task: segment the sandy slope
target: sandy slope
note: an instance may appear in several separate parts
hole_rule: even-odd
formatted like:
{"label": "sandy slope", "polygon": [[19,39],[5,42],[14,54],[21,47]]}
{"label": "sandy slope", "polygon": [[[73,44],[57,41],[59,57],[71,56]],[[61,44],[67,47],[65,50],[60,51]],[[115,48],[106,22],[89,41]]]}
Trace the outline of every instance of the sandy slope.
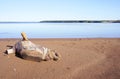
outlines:
{"label": "sandy slope", "polygon": [[49,48],[57,50],[62,56],[60,60],[56,62],[57,61],[36,62],[24,60],[17,57],[13,54],[9,55],[6,55],[3,53],[7,47],[5,46],[9,45],[13,45],[20,40],[14,39],[1,39],[0,42],[0,79],[120,79],[120,39],[32,39],[30,40],[36,44],[42,45]]}

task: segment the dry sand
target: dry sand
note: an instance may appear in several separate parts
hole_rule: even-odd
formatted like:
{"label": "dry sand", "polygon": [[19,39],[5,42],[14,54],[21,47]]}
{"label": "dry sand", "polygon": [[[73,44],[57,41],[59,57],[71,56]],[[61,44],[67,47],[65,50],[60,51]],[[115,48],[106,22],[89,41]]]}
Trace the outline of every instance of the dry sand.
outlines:
{"label": "dry sand", "polygon": [[4,54],[5,50],[7,49],[7,45],[13,45],[18,41],[20,40],[16,39],[0,39],[0,79],[120,79],[120,39],[31,39],[32,42],[49,48],[57,50],[61,55],[62,56],[60,60],[58,61],[47,61],[37,62],[24,60],[15,56],[15,54],[7,55]]}

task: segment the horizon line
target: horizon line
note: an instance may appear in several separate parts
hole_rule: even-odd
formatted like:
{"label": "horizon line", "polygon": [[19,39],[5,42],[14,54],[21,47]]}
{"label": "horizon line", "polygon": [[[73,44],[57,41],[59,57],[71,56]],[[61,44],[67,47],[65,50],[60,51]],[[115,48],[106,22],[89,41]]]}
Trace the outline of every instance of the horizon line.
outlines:
{"label": "horizon line", "polygon": [[41,21],[0,21],[0,23],[69,23],[67,22],[72,23],[101,23],[105,22],[112,23],[120,23],[120,20],[43,20]]}

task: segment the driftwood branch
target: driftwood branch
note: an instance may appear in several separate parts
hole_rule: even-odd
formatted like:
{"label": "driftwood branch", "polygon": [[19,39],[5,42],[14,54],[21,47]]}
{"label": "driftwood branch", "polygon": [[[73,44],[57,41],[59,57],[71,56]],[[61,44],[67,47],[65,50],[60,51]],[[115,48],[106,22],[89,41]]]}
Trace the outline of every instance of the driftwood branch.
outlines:
{"label": "driftwood branch", "polygon": [[27,36],[25,32],[23,32],[21,33],[23,40],[24,41],[28,41],[28,40]]}

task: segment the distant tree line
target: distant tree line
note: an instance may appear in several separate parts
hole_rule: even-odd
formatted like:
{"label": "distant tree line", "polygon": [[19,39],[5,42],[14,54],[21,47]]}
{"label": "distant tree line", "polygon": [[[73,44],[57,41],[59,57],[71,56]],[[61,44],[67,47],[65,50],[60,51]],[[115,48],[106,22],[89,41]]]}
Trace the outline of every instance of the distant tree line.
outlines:
{"label": "distant tree line", "polygon": [[50,21],[40,21],[40,23],[120,23],[120,20],[52,20]]}
{"label": "distant tree line", "polygon": [[15,21],[5,22],[7,21],[3,22],[4,21],[0,22],[1,24],[4,23],[2,24],[6,23],[4,24],[9,23],[7,24],[12,23],[120,23],[120,20],[47,20],[49,21],[44,21],[32,22],[32,21],[30,22],[26,22],[22,21],[24,22]]}

